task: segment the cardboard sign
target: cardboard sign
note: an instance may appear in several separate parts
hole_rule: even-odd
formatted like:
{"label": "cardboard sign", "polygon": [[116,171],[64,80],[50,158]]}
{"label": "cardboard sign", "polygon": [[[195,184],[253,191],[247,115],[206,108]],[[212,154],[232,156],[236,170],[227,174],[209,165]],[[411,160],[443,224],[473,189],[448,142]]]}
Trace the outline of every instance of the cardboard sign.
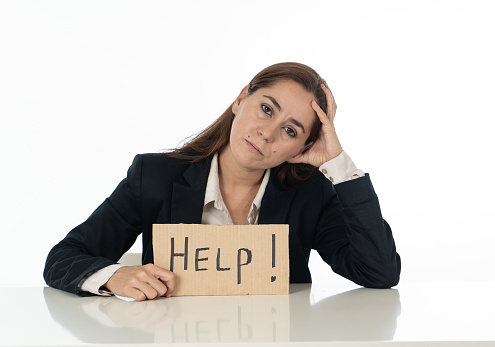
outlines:
{"label": "cardboard sign", "polygon": [[154,261],[155,265],[171,270],[175,274],[176,286],[173,296],[188,295],[231,295],[254,294],[289,294],[289,258],[288,225],[208,225],[186,224],[154,224],[153,229],[153,241]]}

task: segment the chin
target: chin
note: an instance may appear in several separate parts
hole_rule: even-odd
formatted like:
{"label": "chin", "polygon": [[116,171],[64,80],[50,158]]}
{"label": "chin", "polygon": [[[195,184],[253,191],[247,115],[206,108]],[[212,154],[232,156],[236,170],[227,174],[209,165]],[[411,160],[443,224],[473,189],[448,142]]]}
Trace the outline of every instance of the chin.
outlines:
{"label": "chin", "polygon": [[243,168],[250,170],[265,170],[267,167],[262,162],[245,157],[234,157],[238,165]]}

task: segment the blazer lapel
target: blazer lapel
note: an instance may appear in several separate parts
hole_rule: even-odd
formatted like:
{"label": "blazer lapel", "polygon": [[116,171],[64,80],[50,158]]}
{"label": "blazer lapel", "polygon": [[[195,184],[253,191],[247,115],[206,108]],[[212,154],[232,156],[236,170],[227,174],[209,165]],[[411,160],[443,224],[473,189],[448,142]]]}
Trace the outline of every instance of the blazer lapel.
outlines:
{"label": "blazer lapel", "polygon": [[296,189],[290,189],[284,190],[280,189],[276,183],[273,175],[271,175],[264,194],[262,201],[258,220],[259,224],[285,224],[286,222],[288,211],[296,191]]}
{"label": "blazer lapel", "polygon": [[171,224],[177,224],[181,223],[190,224],[201,224],[204,201],[207,179],[209,172],[211,161],[211,159],[190,164],[183,175],[184,181],[182,182],[174,182],[173,187],[171,213]]}
{"label": "blazer lapel", "polygon": [[[207,180],[211,163],[211,159],[196,163],[192,163],[183,174],[184,182],[173,182],[173,190],[171,212],[171,223],[174,224],[184,223],[189,224],[201,224]],[[296,191],[296,189],[290,189],[284,190],[280,189],[276,183],[273,175],[271,175],[262,200],[259,218],[259,224],[282,224],[286,223],[288,211]]]}

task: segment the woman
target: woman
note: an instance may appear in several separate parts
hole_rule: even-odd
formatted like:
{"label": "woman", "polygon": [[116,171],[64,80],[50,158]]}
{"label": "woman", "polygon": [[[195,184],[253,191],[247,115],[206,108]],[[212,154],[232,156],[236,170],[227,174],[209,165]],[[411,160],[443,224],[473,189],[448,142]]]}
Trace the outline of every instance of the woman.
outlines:
{"label": "woman", "polygon": [[[390,227],[382,218],[377,198],[368,175],[363,174],[342,149],[333,124],[337,105],[324,80],[312,69],[299,63],[281,63],[266,68],[253,78],[222,116],[190,142],[170,153],[138,155],[129,169],[127,177],[84,223],[72,230],[48,255],[44,273],[45,281],[51,286],[82,295],[94,294],[107,295],[112,293],[140,300],[172,295],[175,284],[173,273],[154,265],[151,235],[152,224],[179,223],[228,224],[289,224],[290,282],[312,282],[307,263],[311,249],[316,249],[334,271],[360,285],[377,288],[387,288],[398,284],[400,269],[400,258],[396,251]],[[126,267],[115,263],[131,246],[141,232],[143,238],[143,266]]]}

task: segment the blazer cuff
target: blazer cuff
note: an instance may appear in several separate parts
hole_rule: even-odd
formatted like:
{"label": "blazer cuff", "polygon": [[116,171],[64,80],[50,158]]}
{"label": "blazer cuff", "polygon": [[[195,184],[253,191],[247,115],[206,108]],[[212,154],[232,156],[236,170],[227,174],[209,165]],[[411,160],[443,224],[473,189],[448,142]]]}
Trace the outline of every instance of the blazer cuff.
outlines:
{"label": "blazer cuff", "polygon": [[340,201],[343,206],[354,206],[369,202],[372,200],[377,199],[377,197],[370,179],[369,174],[366,173],[363,177],[344,182],[334,186]]}

